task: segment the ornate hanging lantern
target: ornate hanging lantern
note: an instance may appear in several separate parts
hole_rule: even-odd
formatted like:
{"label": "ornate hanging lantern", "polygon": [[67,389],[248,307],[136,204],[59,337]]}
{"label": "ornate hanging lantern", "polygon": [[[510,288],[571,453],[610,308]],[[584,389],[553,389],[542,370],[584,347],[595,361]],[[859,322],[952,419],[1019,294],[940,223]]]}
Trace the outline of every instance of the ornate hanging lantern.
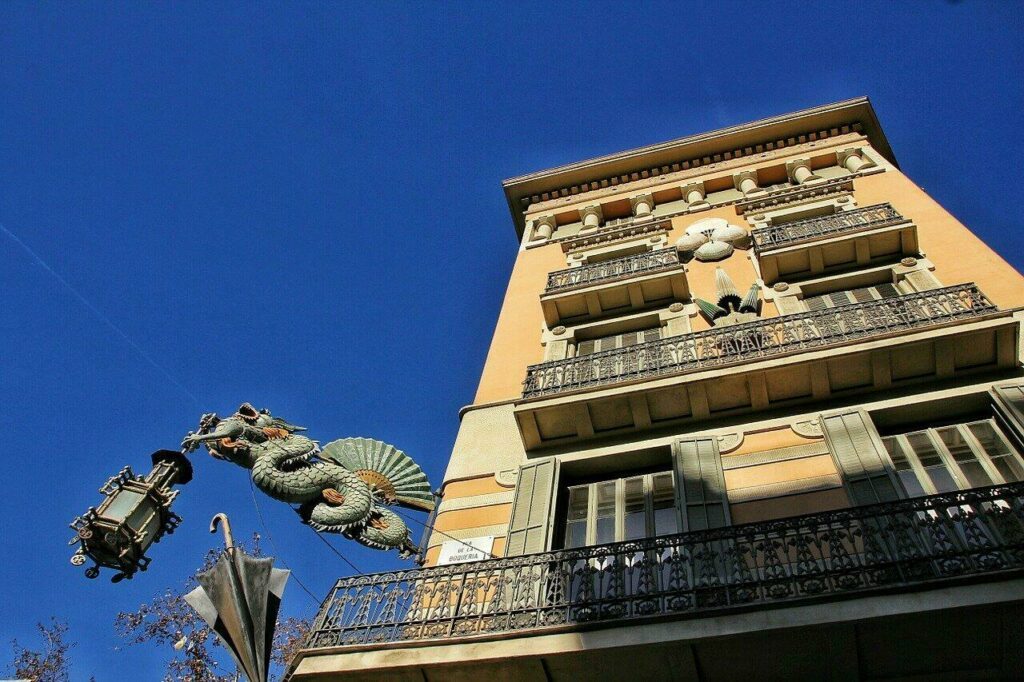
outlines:
{"label": "ornate hanging lantern", "polygon": [[76,566],[84,565],[90,558],[95,564],[84,571],[87,578],[97,578],[101,566],[119,570],[112,578],[113,583],[132,577],[136,571],[146,569],[151,560],[145,554],[149,547],[165,535],[173,532],[181,520],[170,508],[178,493],[172,486],[187,484],[192,478],[192,466],[183,452],[162,450],[152,453],[153,468],[146,476],[138,476],[127,466],[103,485],[98,491],[106,496],[98,507],[92,508],[69,525],[76,533],[69,544],[80,544],[79,548],[71,558],[71,563]]}

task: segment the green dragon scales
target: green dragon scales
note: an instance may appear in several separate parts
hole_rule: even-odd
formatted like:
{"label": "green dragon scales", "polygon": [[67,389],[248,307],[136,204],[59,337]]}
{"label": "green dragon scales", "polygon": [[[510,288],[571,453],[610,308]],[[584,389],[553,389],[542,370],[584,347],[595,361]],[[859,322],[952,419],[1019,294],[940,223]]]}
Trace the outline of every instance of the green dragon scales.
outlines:
{"label": "green dragon scales", "polygon": [[203,415],[198,433],[187,436],[181,445],[189,452],[203,443],[212,456],[249,469],[254,485],[274,499],[299,506],[297,510],[304,522],[319,531],[337,533],[376,549],[398,549],[404,558],[417,551],[405,521],[388,506],[397,505],[430,512],[434,505],[429,483],[421,468],[404,453],[390,445],[372,439],[350,438],[332,441],[321,449],[316,442],[298,433],[304,429],[245,403],[231,417],[220,419],[214,414]]}

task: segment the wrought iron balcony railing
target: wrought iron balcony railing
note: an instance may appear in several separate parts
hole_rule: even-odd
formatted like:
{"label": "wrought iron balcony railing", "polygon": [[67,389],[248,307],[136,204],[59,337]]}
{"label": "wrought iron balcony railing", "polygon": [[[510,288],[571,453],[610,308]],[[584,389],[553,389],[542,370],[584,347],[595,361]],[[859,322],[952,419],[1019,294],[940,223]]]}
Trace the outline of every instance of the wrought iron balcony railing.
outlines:
{"label": "wrought iron balcony railing", "polygon": [[822,310],[792,314],[667,338],[617,349],[528,366],[523,393],[524,398],[538,397],[627,381],[683,374],[714,367],[744,363],[759,359],[940,325],[957,320],[979,317],[998,310],[974,284],[970,283],[879,300],[850,304]]}
{"label": "wrought iron balcony railing", "polygon": [[607,282],[674,268],[679,268],[681,264],[676,250],[670,248],[656,250],[583,266],[555,271],[549,274],[545,291],[546,294]]}
{"label": "wrought iron balcony railing", "polygon": [[993,579],[1019,574],[1024,568],[1024,484],[1016,483],[670,536],[455,565],[340,579],[322,606],[305,647],[312,648],[450,638],[616,622],[635,619],[757,607],[897,589],[919,589],[957,579],[987,577]]}
{"label": "wrought iron balcony railing", "polygon": [[782,247],[837,234],[861,231],[867,229],[905,222],[905,218],[888,203],[884,203],[824,216],[795,221],[753,230],[751,234],[754,247],[756,253],[773,248]]}

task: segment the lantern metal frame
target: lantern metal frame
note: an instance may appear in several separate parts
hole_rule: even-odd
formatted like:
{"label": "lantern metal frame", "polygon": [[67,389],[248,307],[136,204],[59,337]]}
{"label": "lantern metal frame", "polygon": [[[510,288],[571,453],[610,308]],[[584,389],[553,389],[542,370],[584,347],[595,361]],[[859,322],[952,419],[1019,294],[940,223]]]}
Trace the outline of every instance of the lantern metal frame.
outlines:
{"label": "lantern metal frame", "polygon": [[105,483],[98,491],[106,497],[98,507],[92,507],[83,515],[76,518],[69,526],[76,533],[69,544],[80,546],[71,558],[72,565],[81,566],[91,559],[95,564],[84,571],[87,578],[97,578],[101,567],[118,570],[111,580],[117,582],[131,577],[138,571],[145,571],[151,560],[145,553],[151,545],[160,541],[164,535],[172,534],[182,519],[170,509],[179,492],[172,486],[187,484],[192,478],[192,465],[182,451],[160,450],[150,455],[154,466],[146,476],[138,476],[127,466]]}

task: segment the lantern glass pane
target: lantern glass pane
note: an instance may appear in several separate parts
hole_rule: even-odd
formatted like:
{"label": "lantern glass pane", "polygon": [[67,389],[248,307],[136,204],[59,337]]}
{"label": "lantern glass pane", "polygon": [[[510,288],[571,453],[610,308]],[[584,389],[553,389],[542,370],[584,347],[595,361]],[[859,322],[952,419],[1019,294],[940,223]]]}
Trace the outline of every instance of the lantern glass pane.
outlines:
{"label": "lantern glass pane", "polygon": [[134,491],[122,489],[115,493],[109,504],[102,511],[102,515],[117,521],[123,521],[133,510],[143,498],[143,494]]}

